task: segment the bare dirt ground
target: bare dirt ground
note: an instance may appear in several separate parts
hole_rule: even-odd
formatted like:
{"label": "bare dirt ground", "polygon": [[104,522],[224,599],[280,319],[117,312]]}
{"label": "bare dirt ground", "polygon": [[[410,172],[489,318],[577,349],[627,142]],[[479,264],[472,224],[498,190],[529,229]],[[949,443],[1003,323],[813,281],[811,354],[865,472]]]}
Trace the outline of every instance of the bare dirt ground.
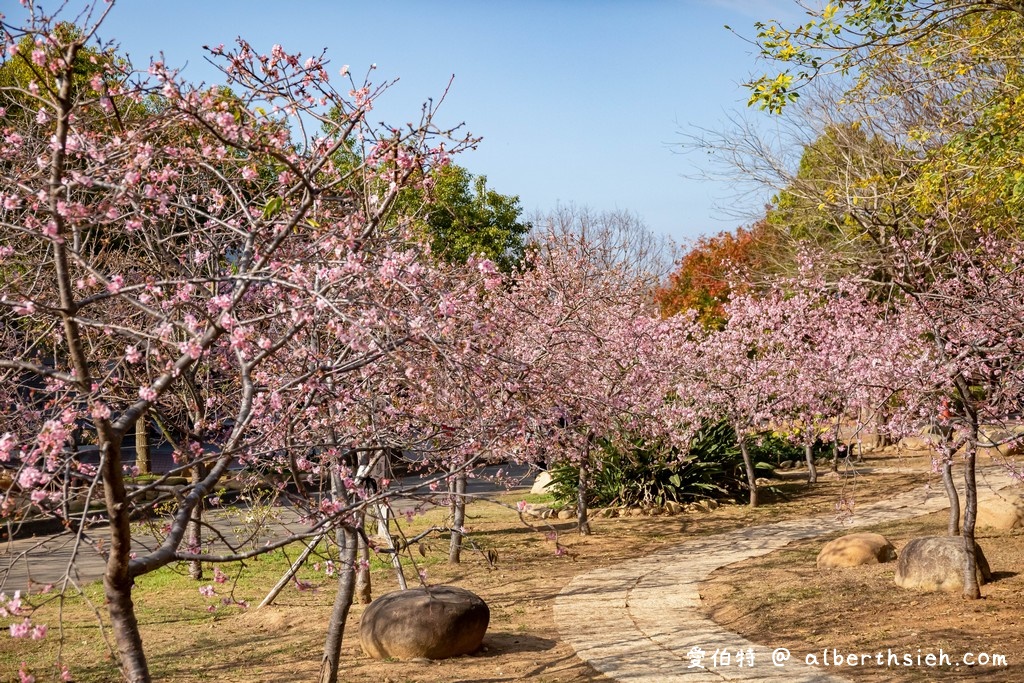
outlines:
{"label": "bare dirt ground", "polygon": [[[925,485],[924,460],[889,456],[869,458],[861,475],[840,477],[826,474],[817,486],[807,487],[793,471],[762,508],[726,505],[710,513],[594,520],[594,535],[582,538],[573,532],[574,521],[555,524],[568,553],[557,557],[544,529],[530,530],[509,509],[478,502],[470,506],[467,525],[480,547],[498,552],[497,568],[489,569],[482,554],[466,551],[462,565],[447,565],[445,540],[431,541],[421,562],[428,584],[457,584],[478,593],[491,607],[491,622],[481,653],[443,661],[375,661],[360,652],[357,623],[364,607],[353,606],[345,636],[341,680],[427,683],[523,680],[575,682],[609,680],[576,657],[571,647],[561,642],[553,616],[554,596],[578,573],[608,566],[696,537],[794,517],[827,514],[856,501],[868,501]],[[989,562],[1004,575],[985,592],[992,597],[982,603],[963,605],[946,597],[901,596],[902,618],[889,614],[897,593],[879,577],[877,591],[833,576],[814,577],[814,549],[785,550],[810,556],[810,575],[790,561],[769,557],[780,566],[727,568],[708,585],[709,606],[719,620],[761,642],[805,644],[808,651],[822,643],[869,643],[875,648],[904,640],[961,650],[982,645],[980,640],[963,640],[957,635],[965,613],[981,634],[1007,634],[985,646],[991,651],[1019,627],[1019,601],[990,615],[998,591],[1010,600],[1020,587],[1005,567],[1020,566],[1020,553],[1006,558],[993,546]],[[176,577],[143,577],[136,593],[145,643],[155,679],[179,682],[315,681],[334,589],[334,580],[306,571],[299,576],[313,585],[311,590],[286,589],[273,606],[259,610],[223,607],[210,615],[194,584],[184,584]],[[101,647],[93,615],[66,616],[62,654],[80,682],[116,680],[114,660]],[[46,641],[17,641],[18,651],[0,652],[0,681],[15,681],[18,662],[27,660],[39,676],[55,660],[58,633],[54,624]],[[908,629],[917,609],[928,620],[948,609],[942,641]],[[270,583],[241,585],[235,595],[257,605]],[[394,575],[384,569],[373,572],[375,596],[395,589]],[[848,641],[833,640],[825,625],[850,634]],[[821,583],[820,593],[800,591],[809,580]],[[749,592],[763,594],[761,603],[751,603]],[[895,618],[892,627],[876,621]],[[769,592],[763,587],[787,581]],[[982,539],[986,552],[995,544]],[[411,584],[417,571],[408,570]],[[1010,660],[1023,661],[1024,652]]]}
{"label": "bare dirt ground", "polygon": [[[957,593],[922,593],[898,588],[893,581],[895,563],[819,571],[814,564],[819,550],[839,533],[793,544],[778,552],[719,569],[700,587],[705,613],[717,622],[755,642],[791,649],[794,661],[806,661],[810,655],[823,665],[826,657],[835,662],[835,654],[870,654],[868,665],[830,667],[831,672],[859,681],[1024,681],[1024,530],[1000,531],[980,529],[976,537],[994,573],[993,582],[982,587],[983,600],[966,601]],[[867,529],[883,533],[896,547],[898,553],[912,537],[946,534],[947,512]],[[965,653],[1005,655],[1008,666],[965,666],[960,660]],[[949,662],[928,666],[926,656],[948,654]],[[900,666],[890,666],[889,652],[894,653]],[[877,652],[887,664],[878,666]],[[911,656],[908,667],[903,655]]]}

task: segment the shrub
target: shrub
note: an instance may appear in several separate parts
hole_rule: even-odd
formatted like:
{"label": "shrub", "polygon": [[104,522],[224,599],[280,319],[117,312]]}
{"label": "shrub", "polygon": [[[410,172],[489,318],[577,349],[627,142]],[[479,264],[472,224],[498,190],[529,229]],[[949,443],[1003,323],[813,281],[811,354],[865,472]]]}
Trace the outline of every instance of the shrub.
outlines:
{"label": "shrub", "polygon": [[[686,452],[671,449],[663,444],[634,440],[625,447],[617,447],[606,441],[600,442],[590,482],[587,504],[593,507],[662,505],[669,501],[686,502],[709,498],[739,499],[746,491],[745,471],[733,428],[724,421],[706,425],[697,433]],[[777,435],[767,434],[751,440],[751,455],[757,469],[771,471],[781,460],[802,459],[802,448]],[[566,461],[551,467],[552,483],[549,488],[558,505],[573,506],[577,500],[579,467]]]}

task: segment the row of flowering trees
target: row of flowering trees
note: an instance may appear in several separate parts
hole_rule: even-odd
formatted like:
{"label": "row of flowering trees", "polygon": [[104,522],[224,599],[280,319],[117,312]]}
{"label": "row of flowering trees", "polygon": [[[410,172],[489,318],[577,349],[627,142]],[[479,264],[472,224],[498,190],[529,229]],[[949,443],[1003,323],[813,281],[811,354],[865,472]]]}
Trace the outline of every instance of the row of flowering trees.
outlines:
{"label": "row of flowering trees", "polygon": [[[597,441],[660,440],[684,455],[689,436],[707,421],[729,420],[744,454],[752,505],[758,498],[748,439],[767,426],[796,426],[806,440],[824,435],[845,418],[870,415],[884,406],[890,430],[905,431],[935,416],[962,425],[967,451],[976,448],[980,423],[1004,415],[1018,388],[1020,331],[1019,243],[995,241],[898,298],[881,298],[855,276],[833,283],[816,277],[813,257],[799,276],[736,292],[724,306],[724,323],[708,329],[690,312],[662,320],[653,304],[649,279],[610,237],[572,228],[540,232],[520,269],[507,274],[482,257],[453,265],[433,256],[423,240],[422,217],[431,196],[433,175],[474,138],[438,127],[428,106],[417,124],[393,127],[370,124],[374,100],[386,90],[341,71],[340,90],[323,56],[304,58],[277,47],[262,55],[246,43],[209,49],[227,87],[191,86],[159,61],[142,74],[93,39],[102,15],[76,29],[37,14],[23,28],[4,22],[5,66],[20,75],[4,81],[0,212],[0,462],[13,481],[0,496],[0,512],[9,525],[34,514],[59,519],[84,548],[103,553],[106,606],[123,674],[129,682],[152,679],[135,610],[136,578],[176,562],[223,565],[305,539],[333,536],[342,553],[335,606],[326,630],[321,679],[337,681],[342,636],[353,594],[364,514],[395,496],[426,494],[492,455],[530,462],[563,458],[579,465],[581,492],[600,461]],[[302,522],[264,544],[249,547],[211,533],[204,514],[227,478],[266,488],[301,512]],[[135,480],[124,447],[140,421],[153,423],[174,447],[175,467],[162,478]],[[369,481],[363,474],[389,448],[417,452],[427,478],[407,487]],[[156,514],[157,505],[170,510],[146,551],[137,552],[135,516]],[[14,636],[45,633],[32,609],[19,602],[11,609]],[[75,506],[102,500],[104,531]],[[585,498],[580,495],[580,531],[588,532]],[[184,489],[166,485],[172,475],[188,475]],[[60,592],[76,590],[70,566]],[[450,531],[457,546],[462,529],[458,519]],[[964,534],[974,522],[970,495]]]}

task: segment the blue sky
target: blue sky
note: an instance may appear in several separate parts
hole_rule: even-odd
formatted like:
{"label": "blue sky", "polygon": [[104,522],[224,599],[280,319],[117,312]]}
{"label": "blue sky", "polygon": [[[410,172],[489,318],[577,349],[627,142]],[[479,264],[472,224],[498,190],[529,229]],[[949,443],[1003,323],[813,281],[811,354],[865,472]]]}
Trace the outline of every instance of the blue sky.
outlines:
{"label": "blue sky", "polygon": [[[794,0],[627,0],[353,1],[178,0],[171,2],[119,0],[101,31],[102,38],[115,39],[139,66],[162,50],[171,66],[186,66],[184,73],[191,81],[216,82],[216,75],[203,58],[202,44],[229,43],[240,34],[264,52],[276,43],[309,56],[326,47],[335,73],[345,63],[358,75],[376,62],[375,80],[401,79],[375,108],[381,119],[399,122],[415,118],[424,99],[441,95],[452,74],[456,79],[439,117],[444,124],[466,123],[469,130],[484,138],[480,148],[455,160],[475,173],[484,174],[496,191],[520,196],[525,211],[546,211],[560,202],[637,213],[652,230],[680,241],[736,226],[744,220],[724,213],[721,207],[738,208],[734,186],[691,178],[703,162],[700,154],[679,155],[680,132],[697,127],[724,129],[729,112],[745,111],[746,94],[740,84],[759,69],[752,46],[723,28],[726,23],[742,35],[753,36],[753,21],[798,16]],[[754,212],[767,196],[747,198],[744,206]]]}

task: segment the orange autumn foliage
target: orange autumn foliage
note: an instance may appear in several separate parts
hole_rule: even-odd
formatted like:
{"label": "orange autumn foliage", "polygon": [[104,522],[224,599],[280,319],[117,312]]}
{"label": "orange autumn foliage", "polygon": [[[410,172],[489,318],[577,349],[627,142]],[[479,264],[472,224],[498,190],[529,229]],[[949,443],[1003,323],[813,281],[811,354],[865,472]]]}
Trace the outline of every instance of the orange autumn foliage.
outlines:
{"label": "orange autumn foliage", "polygon": [[667,317],[688,310],[695,310],[700,321],[707,327],[720,327],[725,321],[723,305],[732,293],[749,287],[751,274],[757,272],[763,259],[760,247],[769,228],[764,219],[748,227],[740,227],[732,231],[725,231],[710,237],[701,237],[678,262],[676,271],[669,277],[668,283],[656,290],[655,297],[663,316]]}

